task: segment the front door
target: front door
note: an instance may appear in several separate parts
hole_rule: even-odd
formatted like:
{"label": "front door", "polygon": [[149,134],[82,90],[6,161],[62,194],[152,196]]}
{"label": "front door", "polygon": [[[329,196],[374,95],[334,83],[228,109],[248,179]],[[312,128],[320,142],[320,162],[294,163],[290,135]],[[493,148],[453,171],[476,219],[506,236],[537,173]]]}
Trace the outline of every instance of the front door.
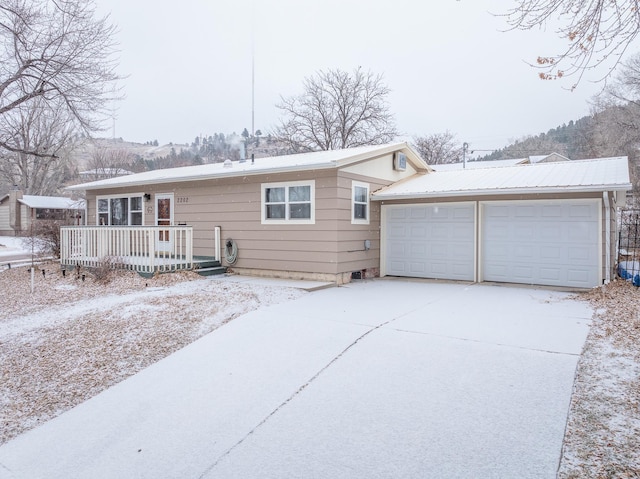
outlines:
{"label": "front door", "polygon": [[[168,194],[158,194],[155,196],[156,200],[156,226],[173,226],[174,208],[174,195],[170,193]],[[156,244],[157,251],[164,252],[171,252],[173,249],[173,236],[170,229],[159,229]]]}

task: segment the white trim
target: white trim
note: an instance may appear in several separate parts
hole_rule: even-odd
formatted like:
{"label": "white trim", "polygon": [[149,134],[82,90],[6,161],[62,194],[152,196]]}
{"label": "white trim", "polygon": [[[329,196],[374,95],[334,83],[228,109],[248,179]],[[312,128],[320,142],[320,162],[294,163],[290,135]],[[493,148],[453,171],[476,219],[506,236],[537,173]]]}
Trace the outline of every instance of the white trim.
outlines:
{"label": "white trim", "polygon": [[609,192],[603,192],[603,202],[605,218],[605,245],[606,249],[605,262],[605,271],[604,284],[609,284],[611,277],[611,260],[610,256],[611,246],[611,222],[610,220],[611,216],[611,212],[609,196]]}
{"label": "white trim", "polygon": [[[280,182],[274,183],[261,183],[261,224],[266,225],[304,225],[315,224],[315,210],[316,206],[315,189],[315,180],[307,180],[303,181]],[[292,219],[289,217],[290,211],[289,207],[290,203],[289,198],[289,187],[294,187],[297,186],[310,186],[310,218],[302,219]],[[266,210],[265,193],[267,188],[285,188],[285,199],[283,203],[285,206],[285,213],[286,217],[283,219],[270,219],[266,218]]]}
{"label": "white trim", "polygon": [[[141,226],[145,224],[144,193],[139,193],[135,192],[125,194],[97,195],[95,198],[95,222],[96,226]],[[100,200],[105,199],[109,200],[117,198],[127,198],[129,201],[129,206],[127,216],[128,225],[100,225],[99,222],[100,218],[99,203]],[[140,211],[141,215],[141,225],[131,225],[131,216],[130,199],[135,197],[140,197],[142,207]],[[109,203],[108,211],[109,219],[111,215],[110,208],[110,201]],[[85,219],[87,215],[85,212]]]}
{"label": "white trim", "polygon": [[[370,184],[353,180],[352,182],[351,195],[351,224],[362,225],[370,225]],[[355,211],[355,191],[356,187],[365,188],[366,190],[366,219],[357,219],[354,217]],[[364,203],[358,202],[359,205]]]}
{"label": "white trim", "polygon": [[387,251],[386,230],[385,228],[387,216],[387,208],[391,205],[386,205],[383,203],[381,203],[380,222],[380,244],[379,267],[380,277],[386,277],[386,259]]}
{"label": "white trim", "polygon": [[[158,223],[159,220],[158,215],[159,210],[158,207],[158,201],[164,199],[170,199],[169,224],[168,226],[173,226],[175,222],[174,220],[175,202],[174,193],[156,193],[154,196],[154,222],[156,227],[162,227]],[[156,241],[156,250],[162,252],[169,252],[173,250],[175,240],[173,231],[170,229],[159,231],[155,239]],[[161,240],[161,236],[165,236],[165,239]]]}
{"label": "white trim", "polygon": [[576,193],[599,193],[610,190],[620,190],[620,186],[631,188],[631,184],[616,184],[612,185],[576,186],[541,187],[513,188],[478,190],[467,190],[439,191],[416,193],[403,193],[393,194],[375,193],[371,196],[373,201],[412,200],[443,198],[487,196],[541,194]]}

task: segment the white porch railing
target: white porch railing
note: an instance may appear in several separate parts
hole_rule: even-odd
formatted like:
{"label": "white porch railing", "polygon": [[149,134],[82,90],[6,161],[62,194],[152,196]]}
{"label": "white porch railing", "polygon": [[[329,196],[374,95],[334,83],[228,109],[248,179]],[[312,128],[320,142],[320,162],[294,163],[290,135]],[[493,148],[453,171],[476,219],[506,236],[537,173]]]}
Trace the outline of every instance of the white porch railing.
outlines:
{"label": "white porch railing", "polygon": [[143,273],[167,272],[181,270],[189,270],[193,268],[193,230],[191,226],[62,226],[60,233],[60,256],[62,265],[96,268],[107,264],[111,267],[128,269]]}

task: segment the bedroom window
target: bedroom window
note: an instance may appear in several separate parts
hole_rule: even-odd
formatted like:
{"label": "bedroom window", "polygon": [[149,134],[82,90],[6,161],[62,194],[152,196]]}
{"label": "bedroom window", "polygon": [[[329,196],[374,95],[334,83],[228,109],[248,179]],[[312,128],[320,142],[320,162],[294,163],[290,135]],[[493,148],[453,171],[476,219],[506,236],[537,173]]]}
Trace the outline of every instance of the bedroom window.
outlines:
{"label": "bedroom window", "polygon": [[143,206],[142,195],[127,197],[97,197],[97,225],[104,225],[117,226],[122,225],[126,226],[131,225],[143,225],[142,204]]}
{"label": "bedroom window", "polygon": [[315,181],[302,182],[276,183],[262,184],[261,190],[262,196],[262,224],[315,224]]}
{"label": "bedroom window", "polygon": [[352,211],[351,220],[352,224],[369,224],[370,205],[369,198],[369,184],[354,181],[352,184]]}

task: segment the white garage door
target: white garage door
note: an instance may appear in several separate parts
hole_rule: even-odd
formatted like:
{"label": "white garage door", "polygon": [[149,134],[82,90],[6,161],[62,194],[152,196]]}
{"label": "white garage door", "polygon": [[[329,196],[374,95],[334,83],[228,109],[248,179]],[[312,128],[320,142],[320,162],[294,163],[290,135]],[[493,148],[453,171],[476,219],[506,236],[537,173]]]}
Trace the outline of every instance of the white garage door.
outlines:
{"label": "white garage door", "polygon": [[432,204],[385,206],[384,234],[386,243],[385,252],[385,271],[386,275],[474,281],[475,247],[475,203]]}
{"label": "white garage door", "polygon": [[481,211],[482,280],[489,281],[579,287],[594,287],[600,283],[600,237],[599,202],[595,200],[560,200],[556,201],[527,201],[483,203]]}

